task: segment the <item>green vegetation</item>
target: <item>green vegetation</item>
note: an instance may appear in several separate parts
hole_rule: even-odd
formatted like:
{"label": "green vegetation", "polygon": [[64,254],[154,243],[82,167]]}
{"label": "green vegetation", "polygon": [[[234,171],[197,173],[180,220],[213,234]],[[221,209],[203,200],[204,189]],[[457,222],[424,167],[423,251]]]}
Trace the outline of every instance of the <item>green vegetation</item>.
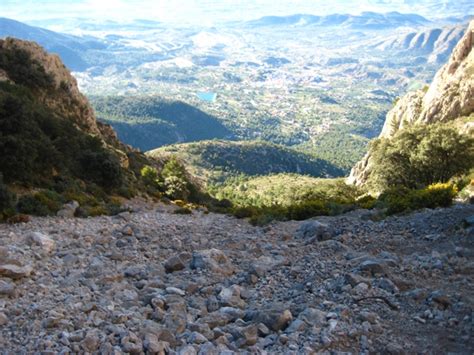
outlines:
{"label": "green vegetation", "polygon": [[446,184],[439,183],[430,185],[425,188],[416,190],[399,187],[390,189],[381,194],[377,203],[382,208],[386,209],[386,213],[390,215],[403,212],[412,211],[423,208],[447,207],[451,205],[452,201],[457,194],[458,190],[454,185],[447,183]]}
{"label": "green vegetation", "polygon": [[317,177],[330,177],[342,175],[342,171],[325,161],[295,150],[278,145],[259,141],[237,142],[215,140],[175,145],[157,149],[147,153],[151,157],[157,158],[175,155],[184,163],[186,167],[193,175],[210,182],[222,182],[229,178],[241,175],[258,176],[279,173],[296,173],[309,175]]}
{"label": "green vegetation", "polygon": [[3,177],[0,172],[0,222],[14,214],[14,208],[16,201],[16,195],[10,191],[3,181]]}
{"label": "green vegetation", "polygon": [[7,73],[9,78],[14,82],[19,85],[32,88],[33,89],[46,89],[51,88],[53,82],[51,77],[46,73],[43,66],[39,63],[31,58],[30,54],[26,51],[20,48],[16,48],[12,44],[14,40],[7,37],[5,46],[8,46],[14,49],[8,50],[4,49],[0,50],[0,69],[3,69]]}
{"label": "green vegetation", "polygon": [[368,204],[366,199],[358,200],[363,192],[355,187],[346,185],[342,179],[320,179],[294,174],[278,174],[267,176],[255,177],[241,176],[228,179],[225,183],[215,184],[209,187],[210,193],[218,199],[230,201],[234,207],[230,208],[231,213],[240,218],[249,218],[253,224],[263,224],[273,220],[301,220],[320,215],[336,215],[358,207],[366,207]]}
{"label": "green vegetation", "polygon": [[371,150],[373,157],[373,170],[370,176],[369,185],[376,190],[383,191],[392,188],[398,188],[419,189],[438,182],[445,183],[454,177],[467,173],[474,165],[474,138],[459,134],[457,130],[444,124],[432,124],[434,125],[413,126],[400,131],[391,139],[379,139],[374,141],[371,146]]}
{"label": "green vegetation", "polygon": [[[294,153],[298,151],[329,162],[335,169],[331,176],[342,176],[348,173],[353,165],[364,155],[369,138],[376,136],[384,121],[384,110],[389,108],[388,103],[371,102],[363,107],[351,99],[350,103],[344,101],[336,105],[324,103],[313,104],[313,101],[328,96],[324,92],[313,88],[293,93],[298,102],[296,112],[287,112],[288,108],[283,104],[278,113],[279,117],[274,117],[275,109],[267,104],[263,107],[238,107],[244,103],[234,100],[226,104],[218,100],[217,106],[222,106],[215,112],[215,106],[207,107],[190,99],[188,102],[198,105],[194,107],[183,102],[175,101],[154,95],[148,96],[91,96],[90,98],[100,120],[112,125],[122,141],[144,151],[168,145],[190,142],[218,139],[249,141],[259,140],[287,147]],[[320,116],[327,109],[335,119],[329,119]],[[313,132],[315,126],[325,126],[324,132]],[[259,95],[258,100],[267,101],[266,95]],[[313,107],[318,109],[314,112],[307,112],[306,108]],[[233,96],[241,94],[233,92]]]}
{"label": "green vegetation", "polygon": [[314,148],[308,148],[314,153],[315,157],[325,160],[336,167],[340,168],[341,172],[336,176],[341,176],[347,174],[350,170],[364,155],[367,150],[369,139],[353,132],[342,126],[339,126],[324,134],[318,137],[314,144]]}
{"label": "green vegetation", "polygon": [[161,196],[162,194],[168,198],[175,200],[188,200],[190,197],[190,191],[196,189],[192,184],[184,167],[173,155],[164,165],[160,172],[155,168],[150,166],[145,166],[141,171],[142,179],[151,195]]}
{"label": "green vegetation", "polygon": [[147,151],[165,145],[174,143],[195,141],[232,136],[231,132],[216,118],[194,107],[182,102],[166,100],[155,96],[145,96],[141,97],[133,96],[119,96],[115,97],[91,97],[91,101],[96,111],[99,119],[113,126],[121,140],[143,151]]}

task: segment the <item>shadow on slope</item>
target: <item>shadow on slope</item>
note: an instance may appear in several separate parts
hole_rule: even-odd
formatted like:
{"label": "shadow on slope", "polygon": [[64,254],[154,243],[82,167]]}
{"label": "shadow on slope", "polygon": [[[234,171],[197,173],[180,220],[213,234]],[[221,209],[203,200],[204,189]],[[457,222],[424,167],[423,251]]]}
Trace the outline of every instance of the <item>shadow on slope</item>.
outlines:
{"label": "shadow on slope", "polygon": [[99,119],[111,125],[116,131],[120,139],[124,142],[143,151],[147,151],[161,146],[171,144],[220,138],[233,138],[232,132],[227,129],[217,118],[202,111],[188,104],[178,101],[171,101],[158,97],[144,97],[140,96],[130,97],[119,96],[121,97],[92,97],[91,101],[96,111]]}

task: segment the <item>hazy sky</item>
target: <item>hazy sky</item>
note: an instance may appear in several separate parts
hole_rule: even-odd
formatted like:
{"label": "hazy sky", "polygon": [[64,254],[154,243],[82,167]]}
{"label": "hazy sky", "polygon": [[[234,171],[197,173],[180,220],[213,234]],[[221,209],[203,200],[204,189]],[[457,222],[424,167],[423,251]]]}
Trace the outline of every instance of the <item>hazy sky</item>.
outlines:
{"label": "hazy sky", "polygon": [[78,17],[119,20],[138,18],[152,19],[165,22],[186,22],[208,24],[234,20],[252,19],[267,15],[285,15],[297,13],[308,13],[320,15],[339,12],[350,13],[357,13],[367,10],[383,12],[396,10],[402,12],[417,12],[428,17],[433,11],[433,7],[440,10],[439,17],[443,12],[443,8],[449,7],[451,3],[465,4],[464,13],[472,13],[474,6],[470,0],[454,0],[450,1],[432,0],[362,0],[358,1],[344,0],[148,0],[52,0],[0,0],[0,16],[25,21],[53,18]]}

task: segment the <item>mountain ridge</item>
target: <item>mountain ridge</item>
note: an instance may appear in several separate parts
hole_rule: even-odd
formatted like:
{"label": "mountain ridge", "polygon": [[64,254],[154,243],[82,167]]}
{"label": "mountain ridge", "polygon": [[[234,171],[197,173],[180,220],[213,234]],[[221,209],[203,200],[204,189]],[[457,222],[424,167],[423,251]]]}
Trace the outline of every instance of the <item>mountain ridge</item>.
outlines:
{"label": "mountain ridge", "polygon": [[83,57],[83,52],[89,49],[102,49],[106,48],[106,44],[96,38],[90,37],[83,38],[67,34],[60,33],[39,27],[31,26],[19,21],[6,18],[0,17],[0,38],[5,37],[13,37],[36,42],[41,45],[50,52],[59,54],[62,60],[70,69],[78,71],[84,70],[91,65]]}
{"label": "mountain ridge", "polygon": [[[425,125],[440,122],[448,122],[463,116],[470,116],[474,110],[474,52],[472,48],[474,44],[474,19],[469,25],[464,35],[455,47],[448,61],[437,73],[427,90],[420,90],[408,93],[398,101],[394,108],[388,113],[383,127],[379,137],[389,139],[406,127],[418,124]],[[371,174],[372,166],[371,150],[354,166],[347,181],[349,184],[364,185]]]}
{"label": "mountain ridge", "polygon": [[420,15],[412,14],[402,14],[398,12],[377,13],[373,12],[363,12],[359,15],[341,14],[333,14],[324,16],[320,16],[308,14],[297,14],[285,16],[265,16],[258,19],[245,22],[248,26],[259,27],[283,25],[305,26],[309,25],[322,26],[340,26],[349,27],[355,29],[384,29],[410,25],[413,26],[426,25],[432,22]]}

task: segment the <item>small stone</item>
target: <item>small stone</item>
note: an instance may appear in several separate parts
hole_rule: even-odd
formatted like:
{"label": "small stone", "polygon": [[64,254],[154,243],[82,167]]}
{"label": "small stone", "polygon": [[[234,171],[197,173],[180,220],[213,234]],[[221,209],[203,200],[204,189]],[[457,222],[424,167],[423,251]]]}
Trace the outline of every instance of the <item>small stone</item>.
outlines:
{"label": "small stone", "polygon": [[121,339],[121,345],[124,352],[129,353],[133,355],[138,355],[142,353],[143,348],[143,344],[140,338],[136,337],[138,336],[131,332],[128,333],[128,334]]}
{"label": "small stone", "polygon": [[216,273],[228,276],[232,275],[235,271],[235,269],[225,254],[221,250],[215,249],[211,249],[207,250],[196,251],[192,253],[191,269],[206,269]]}
{"label": "small stone", "polygon": [[386,273],[384,265],[380,262],[376,260],[364,260],[359,266],[359,268],[362,272],[371,274],[372,276],[378,274],[384,274]]}
{"label": "small stone", "polygon": [[36,245],[40,247],[44,252],[49,253],[53,251],[55,247],[55,243],[53,239],[49,236],[45,234],[38,232],[30,232],[26,237],[26,243],[29,245]]}
{"label": "small stone", "polygon": [[208,340],[205,336],[198,332],[192,332],[189,338],[189,342],[191,343],[200,344],[206,343]]}
{"label": "small stone", "polygon": [[296,237],[302,239],[322,241],[328,240],[334,238],[335,234],[334,230],[327,225],[317,221],[308,221],[301,224],[296,233]]}
{"label": "small stone", "polygon": [[167,273],[171,273],[177,271],[185,269],[185,264],[181,258],[180,256],[172,256],[165,262],[164,266]]}
{"label": "small stone", "polygon": [[61,319],[60,317],[51,316],[46,318],[42,321],[42,324],[43,328],[54,328],[58,326]]}
{"label": "small stone", "polygon": [[210,296],[206,301],[206,307],[208,312],[212,312],[217,311],[220,307],[220,306],[219,302],[215,296]]}
{"label": "small stone", "polygon": [[402,346],[394,343],[390,343],[386,346],[385,350],[387,354],[392,355],[401,355],[405,354],[405,352]]}
{"label": "small stone", "polygon": [[258,327],[254,325],[249,325],[241,330],[243,337],[245,341],[245,345],[250,346],[254,345],[257,343],[258,337]]}
{"label": "small stone", "polygon": [[100,339],[98,335],[94,332],[89,332],[85,337],[81,343],[82,346],[85,351],[92,352],[97,351],[100,345]]}
{"label": "small stone", "polygon": [[170,347],[169,343],[163,341],[159,341],[157,336],[158,335],[150,333],[146,333],[144,337],[144,342],[143,340],[144,347],[148,354],[161,355],[169,352],[169,347]]}
{"label": "small stone", "polygon": [[9,320],[7,316],[4,314],[6,313],[0,312],[0,326],[4,326],[4,325],[8,324]]}
{"label": "small stone", "polygon": [[165,289],[168,294],[173,294],[181,296],[185,296],[185,294],[186,294],[184,290],[174,287],[168,287]]}
{"label": "small stone", "polygon": [[413,317],[414,320],[422,324],[425,324],[426,322],[426,320],[418,316]]}
{"label": "small stone", "polygon": [[289,310],[275,309],[264,310],[253,312],[248,312],[245,316],[245,320],[251,320],[255,322],[263,323],[272,330],[277,331],[285,329],[293,319],[291,312]]}
{"label": "small stone", "polygon": [[231,286],[232,287],[222,289],[218,296],[219,301],[222,306],[234,307],[243,309],[246,305],[245,301],[241,300],[240,294],[241,290],[239,286],[235,285]]}
{"label": "small stone", "polygon": [[15,288],[14,284],[11,283],[3,280],[0,280],[0,296],[8,296],[13,297],[15,294]]}
{"label": "small stone", "polygon": [[449,297],[445,294],[444,293],[435,291],[431,296],[433,301],[440,305],[442,307],[441,308],[445,309],[449,307],[451,305],[451,301]]}
{"label": "small stone", "polygon": [[299,317],[298,318],[306,322],[307,323],[312,326],[321,326],[325,324],[326,322],[326,313],[320,310],[313,308],[307,308],[297,316]]}
{"label": "small stone", "polygon": [[0,276],[4,276],[13,279],[18,279],[29,276],[30,275],[32,271],[32,267],[27,265],[28,266],[21,266],[9,264],[5,264],[7,265],[0,265]]}
{"label": "small stone", "polygon": [[265,324],[261,323],[260,322],[257,326],[258,334],[259,336],[264,337],[265,337],[269,335],[271,331],[270,330]]}
{"label": "small stone", "polygon": [[289,326],[286,330],[286,332],[291,333],[295,332],[299,332],[304,331],[307,327],[307,323],[300,319],[295,319]]}
{"label": "small stone", "polygon": [[197,352],[194,347],[190,345],[186,345],[178,350],[177,354],[180,355],[197,355]]}
{"label": "small stone", "polygon": [[121,233],[126,236],[132,236],[134,235],[134,231],[133,228],[129,225],[127,225],[122,228]]}

